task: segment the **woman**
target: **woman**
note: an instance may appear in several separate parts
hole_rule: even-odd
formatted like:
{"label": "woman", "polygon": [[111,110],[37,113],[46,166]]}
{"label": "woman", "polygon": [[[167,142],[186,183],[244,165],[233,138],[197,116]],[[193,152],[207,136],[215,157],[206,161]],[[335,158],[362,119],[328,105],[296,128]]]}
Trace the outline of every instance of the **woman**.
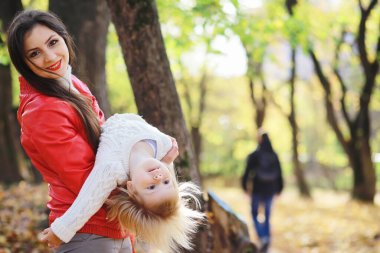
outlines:
{"label": "woman", "polygon": [[[74,201],[87,177],[93,168],[100,135],[100,126],[104,121],[104,116],[95,98],[84,83],[71,74],[71,69],[70,65],[74,60],[73,42],[64,25],[57,16],[51,13],[34,10],[27,10],[18,14],[13,20],[8,31],[8,49],[12,62],[20,75],[20,106],[18,110],[18,117],[21,127],[21,143],[34,165],[49,185],[49,194],[51,198],[47,205],[50,210],[49,220],[50,224],[57,218],[64,214]],[[106,210],[104,206],[93,215],[71,240],[57,249],[57,253],[69,252],[114,253],[112,252],[127,253],[132,252],[132,237],[120,229],[116,221],[111,222],[106,219]]]}

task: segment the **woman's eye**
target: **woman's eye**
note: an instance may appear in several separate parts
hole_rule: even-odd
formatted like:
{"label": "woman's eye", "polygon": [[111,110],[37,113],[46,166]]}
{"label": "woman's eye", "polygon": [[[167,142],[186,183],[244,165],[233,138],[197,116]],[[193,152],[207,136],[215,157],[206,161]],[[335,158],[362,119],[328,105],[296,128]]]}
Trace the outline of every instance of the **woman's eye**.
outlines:
{"label": "woman's eye", "polygon": [[29,58],[33,58],[39,55],[39,51],[34,51],[29,54]]}
{"label": "woman's eye", "polygon": [[58,40],[56,39],[54,39],[50,41],[49,45],[52,46],[53,46],[58,43]]}
{"label": "woman's eye", "polygon": [[166,180],[165,179],[164,184],[166,184],[166,185],[170,183],[170,180]]}
{"label": "woman's eye", "polygon": [[150,190],[151,190],[155,189],[155,185],[152,185],[147,188]]}

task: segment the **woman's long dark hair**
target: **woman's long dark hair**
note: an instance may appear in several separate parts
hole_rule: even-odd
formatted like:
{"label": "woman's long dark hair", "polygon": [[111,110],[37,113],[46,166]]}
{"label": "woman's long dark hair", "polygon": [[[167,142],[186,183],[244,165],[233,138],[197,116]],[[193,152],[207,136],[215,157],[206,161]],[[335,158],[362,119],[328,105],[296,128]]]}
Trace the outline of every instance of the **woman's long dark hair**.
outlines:
{"label": "woman's long dark hair", "polygon": [[69,54],[69,64],[71,64],[75,61],[74,46],[73,40],[68,33],[66,28],[62,21],[55,15],[49,12],[44,12],[36,10],[25,10],[16,15],[9,27],[8,32],[8,37],[7,41],[9,54],[12,62],[17,70],[28,82],[28,83],[38,91],[45,95],[59,98],[68,102],[74,107],[82,120],[86,131],[89,142],[93,149],[96,150],[98,145],[100,133],[100,123],[96,115],[91,106],[92,101],[87,97],[80,94],[71,93],[60,85],[56,79],[45,78],[37,75],[32,71],[26,63],[26,59],[24,47],[24,40],[25,34],[38,24],[43,25],[54,31],[63,38],[68,48]]}

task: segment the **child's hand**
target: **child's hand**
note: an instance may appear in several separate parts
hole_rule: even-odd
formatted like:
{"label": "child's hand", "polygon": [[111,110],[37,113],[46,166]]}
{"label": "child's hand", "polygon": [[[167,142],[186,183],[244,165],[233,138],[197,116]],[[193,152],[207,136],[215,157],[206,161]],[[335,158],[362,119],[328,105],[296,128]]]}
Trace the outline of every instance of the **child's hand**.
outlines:
{"label": "child's hand", "polygon": [[40,241],[43,242],[47,242],[49,247],[52,248],[58,248],[62,243],[61,239],[56,236],[51,229],[52,228],[46,228],[41,234]]}
{"label": "child's hand", "polygon": [[179,155],[178,146],[178,145],[175,139],[171,137],[172,143],[172,147],[168,152],[162,159],[161,161],[168,164],[172,163],[177,157]]}

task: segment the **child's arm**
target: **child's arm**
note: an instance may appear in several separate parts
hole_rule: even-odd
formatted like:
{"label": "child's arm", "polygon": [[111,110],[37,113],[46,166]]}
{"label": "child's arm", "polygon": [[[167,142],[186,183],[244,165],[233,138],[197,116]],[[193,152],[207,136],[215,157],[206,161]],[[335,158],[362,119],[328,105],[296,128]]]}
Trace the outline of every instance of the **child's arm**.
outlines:
{"label": "child's arm", "polygon": [[58,237],[52,232],[51,228],[47,228],[41,233],[40,234],[39,238],[41,242],[47,242],[49,247],[55,249],[56,247],[57,249],[59,245],[62,244],[62,240]]}
{"label": "child's arm", "polygon": [[56,235],[63,241],[67,243],[74,236],[77,231],[81,229],[86,222],[100,209],[112,191],[116,188],[118,183],[120,184],[127,179],[126,173],[123,169],[121,163],[117,162],[105,163],[99,165],[95,164],[94,168],[86,180],[77,197],[69,209],[65,213],[65,214],[58,218],[51,224],[51,228],[55,235]]}
{"label": "child's arm", "polygon": [[99,146],[94,167],[82,187],[77,197],[69,209],[65,213],[65,214],[58,218],[51,224],[51,228],[55,235],[59,237],[64,242],[70,241],[77,231],[82,228],[85,223],[100,209],[110,194],[117,186],[127,179],[127,174],[120,161],[115,161],[109,151],[112,150],[111,146],[103,142],[101,142]]}

